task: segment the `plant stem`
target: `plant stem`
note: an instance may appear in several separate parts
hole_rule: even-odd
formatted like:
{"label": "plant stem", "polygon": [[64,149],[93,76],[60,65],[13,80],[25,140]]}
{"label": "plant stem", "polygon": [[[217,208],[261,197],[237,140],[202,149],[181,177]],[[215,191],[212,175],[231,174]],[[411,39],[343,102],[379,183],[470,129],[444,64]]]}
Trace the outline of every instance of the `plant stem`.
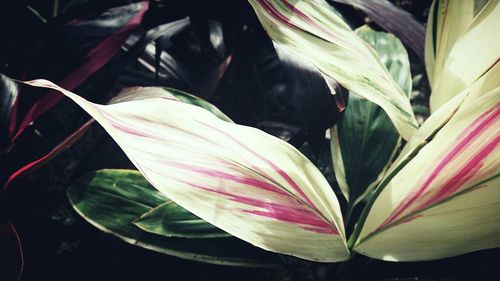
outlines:
{"label": "plant stem", "polygon": [[42,17],[40,13],[30,6],[28,5],[26,5],[26,8],[31,12],[39,19],[44,23],[47,23],[47,21],[43,16]]}
{"label": "plant stem", "polygon": [[59,0],[54,0],[53,5],[53,16],[54,18],[58,16],[59,10]]}

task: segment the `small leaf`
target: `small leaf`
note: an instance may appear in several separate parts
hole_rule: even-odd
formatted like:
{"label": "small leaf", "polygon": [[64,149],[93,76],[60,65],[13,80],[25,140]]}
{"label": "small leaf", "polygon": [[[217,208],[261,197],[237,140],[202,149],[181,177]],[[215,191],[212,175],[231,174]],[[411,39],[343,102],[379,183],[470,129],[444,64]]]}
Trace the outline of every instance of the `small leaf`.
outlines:
{"label": "small leaf", "polygon": [[203,238],[226,237],[232,236],[192,214],[172,201],[168,201],[156,207],[144,214],[133,223],[145,231],[164,236],[173,237],[196,238]]}
{"label": "small leaf", "polygon": [[192,239],[161,236],[144,231],[136,226],[134,222],[145,213],[150,212],[159,206],[170,200],[151,186],[139,172],[131,170],[101,170],[86,174],[75,182],[68,188],[67,193],[71,203],[75,209],[82,217],[101,230],[116,236],[128,243],[152,250],[181,258],[204,262],[224,265],[243,266],[273,266],[273,255],[253,247],[233,237],[202,239]]}

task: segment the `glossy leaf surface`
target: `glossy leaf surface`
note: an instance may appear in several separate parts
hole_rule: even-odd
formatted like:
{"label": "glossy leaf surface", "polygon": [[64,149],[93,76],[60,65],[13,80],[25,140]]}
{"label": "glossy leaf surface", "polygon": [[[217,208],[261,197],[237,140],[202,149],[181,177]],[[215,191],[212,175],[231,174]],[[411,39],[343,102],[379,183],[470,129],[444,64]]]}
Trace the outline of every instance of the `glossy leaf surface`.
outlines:
{"label": "glossy leaf surface", "polygon": [[77,212],[89,222],[101,230],[109,233],[129,243],[148,249],[182,258],[203,262],[226,265],[247,266],[272,266],[272,255],[251,246],[233,237],[205,239],[193,239],[161,236],[147,232],[138,227],[134,224],[137,219],[170,200],[151,186],[138,171],[131,170],[100,170],[85,175],[72,184],[67,191],[70,201]]}

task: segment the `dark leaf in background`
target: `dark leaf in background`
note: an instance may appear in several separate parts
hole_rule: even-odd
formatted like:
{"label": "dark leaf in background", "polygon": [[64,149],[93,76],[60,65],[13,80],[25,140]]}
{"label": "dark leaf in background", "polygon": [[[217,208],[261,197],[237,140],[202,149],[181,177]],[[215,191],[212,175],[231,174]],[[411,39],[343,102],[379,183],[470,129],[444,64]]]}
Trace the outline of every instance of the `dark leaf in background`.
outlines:
{"label": "dark leaf in background", "polygon": [[[147,181],[137,170],[101,170],[86,174],[71,185],[67,191],[68,196],[72,205],[78,213],[90,223],[101,230],[113,235],[131,244],[162,253],[186,259],[215,264],[239,266],[260,267],[275,266],[274,259],[278,256],[260,249],[234,237],[208,238],[188,238],[170,237],[154,234],[138,227],[134,222],[157,207],[171,200],[150,185]],[[182,231],[184,236],[193,229],[186,228],[180,229],[177,223],[177,232]],[[207,224],[198,219],[197,224]]]}
{"label": "dark leaf in background", "polygon": [[[172,37],[183,31],[190,26],[190,21],[188,17],[183,19],[162,24],[149,30],[142,36],[134,34],[127,39],[127,40],[121,48],[128,54],[121,58],[118,62],[114,64],[112,71],[118,71],[122,68],[131,64],[138,59],[143,59],[144,53],[148,52],[148,48],[156,49],[154,45],[156,40],[166,46],[170,48]],[[156,66],[157,62],[149,61],[150,66]]]}
{"label": "dark leaf in background", "polygon": [[125,46],[129,54],[142,50],[138,60],[124,71],[118,82],[123,86],[146,85],[161,85],[192,92],[206,99],[210,98],[217,87],[231,61],[232,55],[227,53],[228,47],[226,47],[221,23],[213,20],[208,21],[209,28],[205,30],[196,28],[191,19],[187,18],[160,26],[161,30],[157,28],[148,32],[144,38],[133,37],[128,40]]}
{"label": "dark leaf in background", "polygon": [[[53,36],[48,38],[46,45],[35,54],[35,60],[31,63],[29,77],[42,77],[55,81],[63,87],[69,90],[73,90],[107,63],[119,51],[121,46],[135,29],[140,25],[142,18],[148,7],[148,2],[141,2],[110,9],[97,16],[74,20],[66,24]],[[12,141],[16,139],[29,124],[60,101],[63,96],[55,92],[48,92],[42,96],[30,97],[28,93],[23,93],[20,100],[19,113],[24,116],[18,126]]]}
{"label": "dark leaf in background", "polygon": [[396,6],[387,0],[330,0],[341,3],[351,5],[363,12],[381,27],[387,31],[396,35],[403,43],[414,51],[423,62],[424,58],[425,29],[422,23],[416,20],[413,15]]}
{"label": "dark leaf in background", "polygon": [[0,224],[0,280],[5,281],[16,281],[20,280],[23,269],[24,262],[20,239],[13,225],[9,223],[4,224]]}
{"label": "dark leaf in background", "polygon": [[334,125],[345,107],[345,103],[346,95],[338,83],[331,78],[321,73],[316,67],[306,60],[299,57],[291,53],[283,47],[274,43],[274,47],[279,57],[281,66],[286,75],[287,87],[288,93],[296,110],[296,119],[301,122],[306,134],[306,139],[313,149],[318,148],[325,138],[325,134],[326,130]]}
{"label": "dark leaf in background", "polygon": [[85,133],[90,126],[94,123],[94,119],[91,119],[80,127],[79,128],[51,150],[42,156],[23,166],[10,175],[7,180],[3,186],[3,191],[7,190],[11,182],[17,178],[30,173],[34,171],[42,166],[57,156],[62,152],[69,148],[72,144],[79,140]]}
{"label": "dark leaf in background", "polygon": [[9,144],[10,140],[10,135],[12,131],[11,124],[13,118],[15,118],[15,106],[19,91],[16,83],[7,77],[0,73],[0,152],[4,152],[5,146]]}

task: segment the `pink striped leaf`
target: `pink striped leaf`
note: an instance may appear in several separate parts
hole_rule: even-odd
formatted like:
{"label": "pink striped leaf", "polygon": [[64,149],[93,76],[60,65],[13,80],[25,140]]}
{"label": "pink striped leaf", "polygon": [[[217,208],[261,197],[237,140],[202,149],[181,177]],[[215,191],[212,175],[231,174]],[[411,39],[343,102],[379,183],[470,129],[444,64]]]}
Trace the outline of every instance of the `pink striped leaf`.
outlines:
{"label": "pink striped leaf", "polygon": [[197,216],[233,235],[264,249],[319,261],[340,261],[349,258],[339,204],[329,184],[319,170],[305,157],[289,144],[259,130],[223,121],[204,108],[181,102],[171,90],[159,88],[145,88],[148,97],[107,105],[94,104],[45,80],[34,80],[26,83],[34,86],[50,88],[62,92],[89,113],[116,141],[138,169],[154,187],[177,203]]}
{"label": "pink striped leaf", "polygon": [[295,0],[249,0],[264,28],[273,41],[288,50],[295,55],[310,62],[327,76],[332,78],[351,91],[375,103],[384,109],[403,138],[409,139],[416,130],[417,124],[408,98],[391,76],[385,66],[380,60],[376,51],[359,37],[332,9],[324,0],[299,1]]}
{"label": "pink striped leaf", "polygon": [[388,174],[393,176],[379,192],[368,213],[360,234],[354,246],[354,250],[371,257],[392,261],[415,261],[436,259],[453,256],[473,251],[500,246],[500,218],[498,214],[500,210],[500,90],[496,76],[500,68],[496,65],[490,73],[440,109],[423,125],[420,132],[405,147]]}

